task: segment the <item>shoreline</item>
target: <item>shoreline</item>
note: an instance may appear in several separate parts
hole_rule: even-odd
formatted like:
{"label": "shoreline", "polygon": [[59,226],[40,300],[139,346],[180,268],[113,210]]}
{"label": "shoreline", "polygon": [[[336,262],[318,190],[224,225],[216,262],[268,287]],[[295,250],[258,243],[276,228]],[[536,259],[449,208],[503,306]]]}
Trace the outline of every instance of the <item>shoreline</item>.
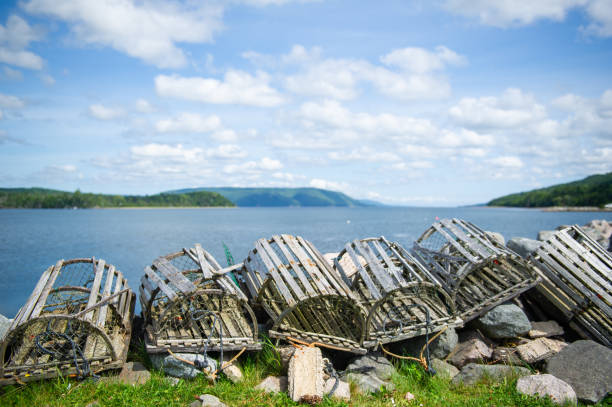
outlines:
{"label": "shoreline", "polygon": [[538,210],[544,212],[612,212],[612,208],[604,208],[588,206],[572,207],[563,206],[541,207],[528,207],[506,206],[485,206],[485,208],[496,208],[517,209],[534,210]]}

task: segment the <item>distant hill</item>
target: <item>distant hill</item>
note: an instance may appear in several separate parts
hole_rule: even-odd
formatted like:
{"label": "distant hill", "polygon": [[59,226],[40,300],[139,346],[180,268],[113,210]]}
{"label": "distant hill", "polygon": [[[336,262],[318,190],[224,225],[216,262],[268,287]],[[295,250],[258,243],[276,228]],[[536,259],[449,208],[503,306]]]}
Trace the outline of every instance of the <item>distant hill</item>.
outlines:
{"label": "distant hill", "polygon": [[0,188],[0,208],[90,208],[99,207],[104,208],[127,207],[226,207],[235,206],[232,202],[217,193],[202,191],[180,194],[171,194],[165,193],[147,196],[127,195],[111,195],[87,193],[81,193],[78,189],[75,193],[41,188]]}
{"label": "distant hill", "polygon": [[186,193],[198,191],[209,191],[218,193],[225,197],[240,207],[285,207],[290,206],[313,207],[329,206],[350,207],[355,207],[374,206],[373,203],[357,200],[350,197],[343,193],[315,188],[247,188],[225,187],[220,187],[216,188],[200,188],[184,189],[173,191],[169,191],[169,193]]}
{"label": "distant hill", "polygon": [[582,180],[548,187],[526,192],[517,193],[501,197],[491,201],[486,205],[491,206],[534,207],[568,206],[570,207],[589,206],[602,207],[609,203],[612,203],[612,172],[606,174],[590,176]]}

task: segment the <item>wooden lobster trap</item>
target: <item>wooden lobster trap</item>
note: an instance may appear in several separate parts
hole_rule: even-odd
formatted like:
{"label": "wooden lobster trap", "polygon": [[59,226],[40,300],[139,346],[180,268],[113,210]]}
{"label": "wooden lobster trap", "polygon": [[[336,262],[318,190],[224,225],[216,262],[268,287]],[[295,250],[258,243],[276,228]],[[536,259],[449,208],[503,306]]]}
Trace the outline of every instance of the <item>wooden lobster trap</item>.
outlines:
{"label": "wooden lobster trap", "polygon": [[482,230],[469,222],[457,219],[444,219],[434,223],[414,244],[412,253],[443,285],[455,303],[459,316],[466,322],[479,316],[493,307],[513,298],[537,284],[539,279],[536,269],[517,254],[489,238]]}
{"label": "wooden lobster trap", "polygon": [[269,332],[270,337],[281,339],[296,339],[310,343],[315,342],[331,348],[357,353],[367,353],[361,345],[365,334],[365,311],[347,285],[325,260],[319,251],[308,241],[299,236],[281,235],[267,239],[263,238],[256,241],[254,249],[250,251],[242,269],[242,277],[255,303],[261,306],[272,319],[273,325]]}
{"label": "wooden lobster trap", "polygon": [[85,259],[60,260],[43,273],[30,297],[15,318],[0,348],[0,384],[37,380],[62,375],[84,377],[102,370],[120,368],[127,358],[135,300],[135,296],[128,286],[126,280],[116,268],[100,259],[84,258]]}
{"label": "wooden lobster trap", "polygon": [[531,258],[539,269],[542,280],[537,289],[561,314],[571,327],[584,337],[596,340],[607,346],[612,346],[612,255],[591,238],[579,227],[575,225],[557,232],[540,246]]}
{"label": "wooden lobster trap", "polygon": [[147,351],[151,353],[174,352],[191,352],[250,349],[261,349],[258,339],[257,321],[245,295],[233,279],[232,271],[241,266],[223,269],[213,257],[197,243],[194,247],[161,257],[145,268],[139,291],[142,310],[145,321],[145,340]]}
{"label": "wooden lobster trap", "polygon": [[447,326],[456,326],[462,323],[461,319],[456,317],[454,303],[439,281],[409,253],[398,244],[389,242],[383,237],[357,240],[347,243],[334,262],[334,267],[344,281],[357,295],[361,303],[368,311],[366,322],[366,336],[363,347],[373,347],[381,344],[398,341],[438,331]]}

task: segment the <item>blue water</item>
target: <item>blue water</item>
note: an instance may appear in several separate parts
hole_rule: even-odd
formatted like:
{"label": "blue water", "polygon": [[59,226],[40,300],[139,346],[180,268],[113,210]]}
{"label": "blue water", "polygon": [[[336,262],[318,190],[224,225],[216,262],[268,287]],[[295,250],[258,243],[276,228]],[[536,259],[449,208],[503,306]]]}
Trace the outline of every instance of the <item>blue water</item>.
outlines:
{"label": "blue water", "polygon": [[95,256],[115,265],[127,277],[131,288],[137,288],[143,268],[159,256],[200,243],[222,264],[226,264],[222,241],[230,248],[236,262],[240,262],[247,254],[256,239],[282,233],[301,235],[312,242],[323,253],[340,251],[345,242],[353,239],[382,235],[407,247],[429,227],[436,217],[456,217],[468,220],[484,229],[502,233],[506,239],[522,236],[536,239],[538,230],[553,229],[562,224],[584,224],[593,219],[612,219],[612,212],[596,213],[543,212],[535,210],[484,208],[241,208],[237,209],[153,209],[129,210],[0,210],[0,313],[11,318],[27,299],[42,272],[59,259]]}

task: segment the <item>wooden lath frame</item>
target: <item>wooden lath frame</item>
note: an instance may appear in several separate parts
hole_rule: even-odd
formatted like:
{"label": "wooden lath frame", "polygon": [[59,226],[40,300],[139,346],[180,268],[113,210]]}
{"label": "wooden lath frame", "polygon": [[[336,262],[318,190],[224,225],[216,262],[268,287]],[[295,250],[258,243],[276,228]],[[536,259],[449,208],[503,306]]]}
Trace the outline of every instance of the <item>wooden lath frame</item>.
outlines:
{"label": "wooden lath frame", "polygon": [[[364,347],[374,347],[380,344],[399,341],[425,334],[427,329],[432,333],[440,330],[447,326],[457,326],[462,324],[461,319],[456,317],[454,303],[439,281],[409,253],[398,244],[390,242],[382,236],[377,238],[368,238],[349,242],[334,260],[334,268],[358,297],[362,306],[368,310],[366,325],[367,336],[364,341]],[[391,322],[391,313],[395,317],[400,317],[397,328],[387,328],[387,321]],[[427,327],[426,314],[421,307],[425,307],[430,315],[430,321]]]}
{"label": "wooden lath frame", "polygon": [[612,348],[612,256],[578,226],[574,225],[558,231],[542,244],[531,257],[531,261],[536,265],[543,280],[536,288],[563,316],[564,322],[568,322],[572,328],[584,337],[593,339]]}
{"label": "wooden lath frame", "polygon": [[[59,374],[64,375],[77,374],[77,369],[71,356],[60,359],[48,356],[42,356],[31,339],[43,333],[42,326],[56,330],[65,335],[70,336],[72,331],[71,326],[79,325],[88,335],[85,342],[78,345],[92,371],[120,368],[126,360],[129,345],[135,302],[135,297],[122,274],[113,266],[101,259],[89,258],[80,258],[68,260],[61,260],[43,272],[31,295],[19,311],[0,346],[0,385],[55,377]],[[61,280],[72,273],[77,280],[80,275],[73,269],[80,266],[91,270],[91,278],[84,285],[75,285]],[[56,303],[56,298],[67,293],[83,293],[80,300],[67,300],[63,303]],[[79,364],[84,363],[83,358],[77,358]]]}
{"label": "wooden lath frame", "polygon": [[437,221],[421,235],[413,245],[412,254],[439,280],[455,302],[459,316],[467,322],[481,315],[490,309],[519,295],[538,284],[539,278],[535,267],[504,246],[489,238],[484,231],[467,221],[454,218]]}
{"label": "wooden lath frame", "polygon": [[206,345],[210,351],[227,350],[239,350],[245,347],[250,350],[260,349],[257,320],[246,296],[230,277],[231,273],[243,266],[241,264],[223,269],[210,253],[203,249],[199,243],[191,248],[184,248],[180,251],[157,258],[151,266],[147,266],[141,280],[139,291],[142,310],[145,321],[145,341],[147,350],[152,353],[175,352],[201,352]]}
{"label": "wooden lath frame", "polygon": [[354,294],[313,245],[302,237],[283,234],[267,239],[263,238],[256,241],[254,249],[250,251],[241,271],[241,276],[255,304],[263,308],[272,319],[273,325],[269,332],[270,337],[281,339],[294,338],[309,342],[318,342],[337,349],[362,354],[367,351],[361,346],[365,333],[366,311],[358,302]]}

